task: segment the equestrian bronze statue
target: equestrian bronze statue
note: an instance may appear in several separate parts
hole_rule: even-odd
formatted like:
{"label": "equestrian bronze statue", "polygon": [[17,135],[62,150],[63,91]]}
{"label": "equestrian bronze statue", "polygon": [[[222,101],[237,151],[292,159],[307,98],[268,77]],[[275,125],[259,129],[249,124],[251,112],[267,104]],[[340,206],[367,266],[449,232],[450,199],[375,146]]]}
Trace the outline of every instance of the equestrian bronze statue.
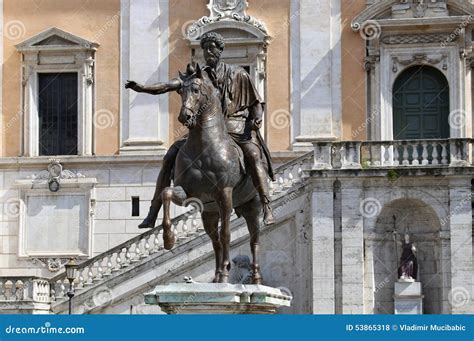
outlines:
{"label": "equestrian bronze statue", "polygon": [[[141,93],[160,94],[175,90],[182,96],[182,105],[178,119],[189,129],[189,134],[172,145],[164,158],[163,166],[158,177],[155,193],[148,215],[139,227],[154,227],[159,210],[163,204],[164,209],[163,230],[164,245],[166,249],[172,249],[175,239],[172,229],[169,209],[171,200],[181,206],[189,198],[199,199],[203,204],[202,218],[205,230],[211,238],[216,258],[216,275],[213,282],[227,282],[230,266],[229,256],[230,238],[230,217],[233,207],[246,221],[250,232],[251,240],[253,283],[261,283],[261,277],[257,263],[259,223],[258,219],[262,206],[265,224],[272,224],[274,219],[269,204],[268,184],[267,177],[274,179],[270,155],[258,131],[262,123],[263,103],[247,73],[242,67],[221,63],[220,56],[224,48],[224,40],[219,34],[213,32],[202,35],[201,44],[207,64],[202,68],[189,65],[185,74],[168,82],[146,87],[129,80],[125,86]],[[174,181],[174,187],[169,187],[172,176]],[[221,223],[220,232],[218,228],[219,219]]]}

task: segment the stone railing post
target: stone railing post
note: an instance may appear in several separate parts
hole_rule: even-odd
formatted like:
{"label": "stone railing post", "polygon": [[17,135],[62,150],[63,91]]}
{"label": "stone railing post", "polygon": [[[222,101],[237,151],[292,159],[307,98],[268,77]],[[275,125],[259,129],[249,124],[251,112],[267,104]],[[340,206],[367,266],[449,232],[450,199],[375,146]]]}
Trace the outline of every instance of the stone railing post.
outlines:
{"label": "stone railing post", "polygon": [[50,304],[51,300],[51,294],[49,281],[47,279],[35,277],[0,277],[0,314],[49,314],[51,308]]}
{"label": "stone railing post", "polygon": [[50,284],[47,280],[43,279],[34,279],[32,283],[33,284],[32,289],[32,291],[31,295],[34,302],[49,303],[50,301],[51,294],[50,289]]}
{"label": "stone railing post", "polygon": [[336,148],[340,153],[341,169],[361,169],[361,141],[347,141],[345,142],[339,142],[341,148]]}
{"label": "stone railing post", "polygon": [[332,150],[333,142],[325,140],[317,140],[313,141],[314,151],[314,161],[312,169],[316,170],[331,169],[333,168],[332,161]]}
{"label": "stone railing post", "polygon": [[459,167],[470,166],[472,163],[472,140],[468,138],[463,138],[461,139],[457,138],[455,139],[449,139],[450,151],[450,167]]}

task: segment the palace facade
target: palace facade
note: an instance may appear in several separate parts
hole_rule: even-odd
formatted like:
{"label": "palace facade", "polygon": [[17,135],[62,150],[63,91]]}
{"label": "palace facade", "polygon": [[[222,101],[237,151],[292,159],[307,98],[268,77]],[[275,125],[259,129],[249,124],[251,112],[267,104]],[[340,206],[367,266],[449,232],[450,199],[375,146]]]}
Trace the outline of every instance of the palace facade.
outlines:
{"label": "palace facade", "polygon": [[[164,154],[173,142],[187,132],[177,119],[182,101],[177,93],[155,96],[125,90],[126,79],[149,85],[175,78],[190,62],[205,63],[199,45],[201,35],[212,30],[225,36],[224,62],[245,67],[265,102],[265,116],[261,132],[270,149],[276,166],[277,182],[271,183],[272,205],[278,223],[262,227],[261,264],[265,285],[283,288],[293,295],[293,305],[281,312],[299,314],[394,314],[394,291],[403,235],[407,232],[417,249],[418,277],[423,293],[423,314],[474,313],[474,263],[472,207],[473,133],[474,2],[470,0],[96,0],[0,0],[0,208],[0,313],[67,313],[68,281],[63,267],[72,256],[79,263],[75,282],[74,312],[79,313],[112,313],[133,314],[160,313],[143,303],[143,295],[155,286],[188,277],[207,282],[213,275],[212,245],[203,230],[198,213],[173,206],[174,227],[179,243],[172,252],[163,249],[160,226],[145,232],[136,227],[146,216]],[[232,221],[232,256],[249,255],[248,232],[242,219],[235,216]],[[248,272],[244,264],[235,264],[233,271]]]}

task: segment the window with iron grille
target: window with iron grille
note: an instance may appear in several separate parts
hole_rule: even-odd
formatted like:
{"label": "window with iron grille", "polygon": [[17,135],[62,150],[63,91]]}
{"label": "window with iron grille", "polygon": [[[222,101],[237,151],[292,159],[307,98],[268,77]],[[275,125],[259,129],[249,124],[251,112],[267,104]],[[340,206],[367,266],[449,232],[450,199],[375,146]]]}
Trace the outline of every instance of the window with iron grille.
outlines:
{"label": "window with iron grille", "polygon": [[38,107],[39,129],[39,155],[77,155],[78,151],[78,73],[40,73],[38,76],[38,95],[39,103]]}

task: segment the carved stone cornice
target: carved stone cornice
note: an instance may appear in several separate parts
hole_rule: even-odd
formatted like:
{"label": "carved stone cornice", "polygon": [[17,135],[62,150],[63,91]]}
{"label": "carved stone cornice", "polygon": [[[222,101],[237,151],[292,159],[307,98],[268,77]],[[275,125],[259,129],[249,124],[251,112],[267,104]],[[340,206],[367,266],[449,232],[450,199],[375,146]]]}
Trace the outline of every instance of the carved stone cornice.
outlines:
{"label": "carved stone cornice", "polygon": [[210,11],[210,15],[202,17],[190,26],[186,33],[187,38],[191,39],[192,37],[196,38],[201,35],[198,33],[205,27],[214,23],[226,21],[244,23],[256,28],[266,36],[268,36],[268,32],[263,22],[254,17],[247,15],[246,12],[248,5],[247,1],[243,0],[210,0],[207,6]]}
{"label": "carved stone cornice", "polygon": [[87,178],[82,173],[69,170],[64,170],[59,160],[54,158],[49,160],[50,162],[46,170],[40,172],[26,177],[26,179],[16,180],[15,184],[20,187],[27,188],[38,185],[41,186],[46,184],[51,192],[56,192],[60,189],[62,182],[72,183],[76,182],[78,184],[91,185],[96,183],[96,179],[91,179]]}
{"label": "carved stone cornice", "polygon": [[235,15],[242,16],[246,16],[245,12],[248,7],[248,2],[244,0],[211,0],[207,6],[210,11],[210,16],[213,17],[231,18]]}
{"label": "carved stone cornice", "polygon": [[51,258],[41,257],[39,258],[33,258],[32,261],[34,263],[40,263],[44,266],[51,272],[57,272],[64,267],[65,264],[68,263],[69,259],[68,257],[55,258]]}
{"label": "carved stone cornice", "polygon": [[384,15],[390,13],[391,7],[394,4],[399,0],[388,0],[386,1],[378,1],[369,6],[353,19],[351,23],[351,28],[355,31],[359,31],[361,28],[363,23],[368,20],[375,19]]}
{"label": "carved stone cornice", "polygon": [[[351,28],[355,31],[359,31],[365,22],[369,20],[378,20],[393,22],[393,26],[399,24],[398,20],[405,20],[403,19],[397,19],[392,15],[393,6],[405,6],[412,10],[412,4],[414,7],[413,16],[410,21],[410,26],[412,23],[413,17],[424,15],[426,9],[429,6],[433,8],[439,7],[440,10],[444,11],[445,16],[441,17],[433,17],[428,21],[424,21],[429,18],[417,18],[422,20],[420,23],[428,25],[437,24],[438,22],[442,23],[447,18],[448,18],[446,10],[443,9],[445,3],[428,4],[425,9],[425,4],[429,2],[426,0],[422,3],[417,0],[406,2],[408,1],[394,0],[385,0],[381,1],[377,1],[370,5],[356,16],[351,23]],[[447,0],[446,3],[450,13],[455,13],[451,16],[468,16],[474,14],[474,5],[467,0]]]}
{"label": "carved stone cornice", "polygon": [[85,178],[85,176],[79,172],[75,172],[68,170],[64,170],[61,164],[59,159],[52,158],[46,170],[39,173],[33,175],[28,178],[38,181],[44,180],[59,179],[68,179],[81,178]]}
{"label": "carved stone cornice", "polygon": [[425,54],[415,54],[410,58],[406,59],[402,59],[398,57],[393,57],[392,60],[393,63],[392,68],[392,72],[398,72],[398,64],[404,66],[408,66],[414,64],[427,64],[436,65],[443,62],[442,69],[447,71],[448,67],[447,61],[448,57],[446,54],[441,55],[441,57],[434,59],[429,57]]}
{"label": "carved stone cornice", "polygon": [[410,44],[416,44],[437,43],[442,43],[448,41],[452,41],[457,40],[457,36],[452,39],[451,40],[449,34],[437,33],[431,34],[405,34],[389,35],[382,38],[382,42],[387,45]]}
{"label": "carved stone cornice", "polygon": [[435,17],[448,16],[449,14],[445,0],[438,0],[434,2],[430,2],[423,0],[413,0],[409,1],[400,1],[401,3],[392,6],[392,18],[414,18]]}

